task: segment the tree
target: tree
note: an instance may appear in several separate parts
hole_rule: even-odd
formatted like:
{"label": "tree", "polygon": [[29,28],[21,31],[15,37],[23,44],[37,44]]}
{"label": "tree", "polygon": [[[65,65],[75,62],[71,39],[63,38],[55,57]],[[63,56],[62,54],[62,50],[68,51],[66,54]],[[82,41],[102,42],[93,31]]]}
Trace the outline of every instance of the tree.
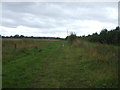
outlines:
{"label": "tree", "polygon": [[18,37],[23,38],[24,38],[24,35],[21,35]]}
{"label": "tree", "polygon": [[75,33],[71,32],[70,36],[67,36],[66,38],[70,44],[72,44],[76,41],[77,37]]}
{"label": "tree", "polygon": [[120,30],[120,27],[118,25],[115,30]]}
{"label": "tree", "polygon": [[99,36],[97,32],[95,33],[93,33],[90,37],[90,34],[88,40],[92,41],[93,42],[99,42]]}
{"label": "tree", "polygon": [[107,29],[103,29],[100,33],[100,42],[103,43],[107,43],[107,31],[108,33]]}
{"label": "tree", "polygon": [[19,35],[17,34],[13,37],[15,38],[19,38]]}

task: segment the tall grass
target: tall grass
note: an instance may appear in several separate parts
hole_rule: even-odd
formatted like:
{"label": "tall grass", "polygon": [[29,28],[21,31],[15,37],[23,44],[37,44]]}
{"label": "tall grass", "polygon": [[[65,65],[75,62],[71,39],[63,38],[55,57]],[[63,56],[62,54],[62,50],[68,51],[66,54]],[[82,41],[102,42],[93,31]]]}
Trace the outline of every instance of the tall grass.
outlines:
{"label": "tall grass", "polygon": [[12,58],[13,60],[13,58],[18,56],[18,57],[22,55],[26,55],[27,53],[27,55],[33,53],[29,50],[35,49],[33,50],[41,51],[41,48],[46,46],[47,45],[51,42],[50,40],[46,40],[34,39],[2,39],[2,48],[3,48],[2,52],[3,58],[2,56],[3,60],[3,63],[11,61]]}
{"label": "tall grass", "polygon": [[[3,40],[3,87],[5,88],[9,87],[16,88],[21,88],[19,87],[26,88],[31,88],[29,87],[36,88],[117,88],[118,86],[118,49],[120,49],[120,47],[111,45],[97,43],[93,43],[82,40],[77,39],[72,45],[64,41],[53,42],[49,41],[33,40],[26,39],[24,40],[12,40],[14,41],[7,40]],[[17,44],[15,49],[14,43],[15,44]],[[62,46],[63,44],[64,42],[64,47]]]}
{"label": "tall grass", "polygon": [[95,87],[102,87],[103,84],[103,87],[108,87],[113,85],[113,87],[118,85],[118,51],[120,48],[119,46],[110,45],[97,43],[93,43],[82,40],[77,40],[77,42],[73,44],[75,46],[79,48],[82,48],[83,50],[83,55],[82,60],[84,61],[82,61],[88,70],[87,74],[88,72],[89,74],[89,78],[93,79],[94,81],[93,76],[96,80],[91,83],[96,83]]}

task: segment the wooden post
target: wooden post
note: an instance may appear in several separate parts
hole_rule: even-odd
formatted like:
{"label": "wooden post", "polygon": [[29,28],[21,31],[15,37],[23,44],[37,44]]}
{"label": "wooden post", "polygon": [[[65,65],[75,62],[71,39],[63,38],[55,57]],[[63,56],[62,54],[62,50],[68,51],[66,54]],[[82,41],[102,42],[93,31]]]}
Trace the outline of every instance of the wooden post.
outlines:
{"label": "wooden post", "polygon": [[14,44],[14,48],[16,49],[17,48],[17,44]]}

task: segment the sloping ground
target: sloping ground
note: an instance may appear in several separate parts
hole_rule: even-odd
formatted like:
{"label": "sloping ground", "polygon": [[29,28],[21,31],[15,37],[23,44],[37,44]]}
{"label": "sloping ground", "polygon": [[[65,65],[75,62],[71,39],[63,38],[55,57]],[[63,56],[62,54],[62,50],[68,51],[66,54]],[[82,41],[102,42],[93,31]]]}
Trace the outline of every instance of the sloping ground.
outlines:
{"label": "sloping ground", "polygon": [[[3,65],[3,87],[6,88],[57,88],[92,88],[107,87],[109,88],[114,87],[112,88],[117,87],[118,83],[118,68],[117,61],[118,63],[117,53],[118,47],[107,45],[95,44],[87,42],[81,41],[71,46],[67,42],[63,41],[58,41],[60,42],[54,42],[50,43],[46,46],[41,48],[33,48],[29,50],[29,54],[22,55],[12,61],[12,58],[10,62]],[[64,42],[64,48],[62,45]]]}

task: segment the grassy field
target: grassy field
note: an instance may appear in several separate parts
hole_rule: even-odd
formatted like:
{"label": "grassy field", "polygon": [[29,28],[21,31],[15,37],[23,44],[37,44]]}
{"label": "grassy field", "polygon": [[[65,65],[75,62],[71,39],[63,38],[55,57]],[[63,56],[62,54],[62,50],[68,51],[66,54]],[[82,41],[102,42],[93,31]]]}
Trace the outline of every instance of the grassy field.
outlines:
{"label": "grassy field", "polygon": [[[3,39],[3,61],[2,59],[3,65],[3,88],[105,88],[114,88],[118,87],[118,50],[120,47],[116,46],[102,44],[96,43],[92,43],[80,40],[79,40],[72,45],[63,40],[61,41],[49,40],[21,39],[10,39],[12,40],[7,39]],[[64,48],[63,46],[64,43]]]}

